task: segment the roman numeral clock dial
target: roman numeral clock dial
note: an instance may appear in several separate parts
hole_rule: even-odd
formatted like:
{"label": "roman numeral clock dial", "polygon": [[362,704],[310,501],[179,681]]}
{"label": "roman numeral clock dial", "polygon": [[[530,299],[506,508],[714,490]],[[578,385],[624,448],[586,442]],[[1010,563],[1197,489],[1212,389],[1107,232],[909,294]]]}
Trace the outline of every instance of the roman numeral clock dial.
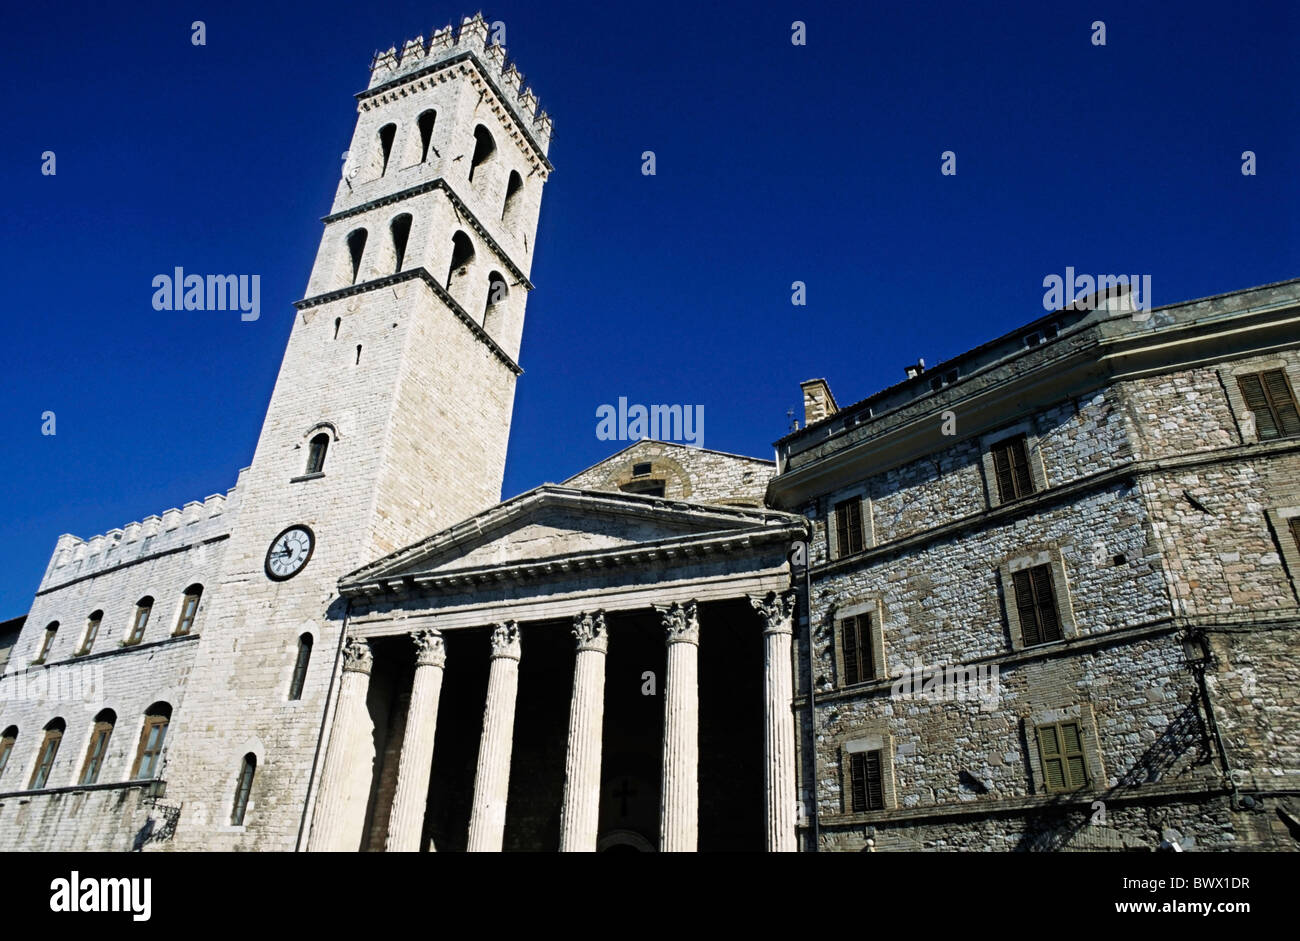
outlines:
{"label": "roman numeral clock dial", "polygon": [[304,525],[298,524],[284,529],[272,542],[268,549],[265,564],[265,570],[268,577],[275,581],[283,581],[293,577],[304,568],[311,556],[314,549],[314,534],[310,528]]}

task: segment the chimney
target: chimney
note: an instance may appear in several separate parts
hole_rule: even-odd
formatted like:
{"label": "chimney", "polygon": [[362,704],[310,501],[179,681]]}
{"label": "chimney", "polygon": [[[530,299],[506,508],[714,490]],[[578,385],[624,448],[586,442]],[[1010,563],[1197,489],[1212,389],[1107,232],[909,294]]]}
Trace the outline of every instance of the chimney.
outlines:
{"label": "chimney", "polygon": [[906,375],[908,379],[912,379],[922,374],[925,370],[924,358],[918,360],[917,364],[905,366]]}
{"label": "chimney", "polygon": [[805,422],[805,427],[834,414],[839,410],[827,382],[821,378],[806,380],[800,384],[803,395]]}

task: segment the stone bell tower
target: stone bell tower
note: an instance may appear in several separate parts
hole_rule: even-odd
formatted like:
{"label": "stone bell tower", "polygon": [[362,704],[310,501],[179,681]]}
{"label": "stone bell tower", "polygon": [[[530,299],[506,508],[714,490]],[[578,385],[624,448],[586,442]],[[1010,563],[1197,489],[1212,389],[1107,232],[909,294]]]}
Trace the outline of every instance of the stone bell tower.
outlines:
{"label": "stone bell tower", "polygon": [[[450,26],[375,56],[367,89],[358,95],[356,128],[303,300],[296,303],[295,321],[251,466],[240,478],[240,505],[191,676],[173,724],[166,770],[167,802],[182,804],[173,846],[180,848],[288,850],[298,847],[312,775],[329,732],[327,715],[346,613],[335,588],[341,575],[499,502],[542,188],[553,168],[547,158],[552,123],[500,45],[489,44],[489,24],[475,15],[454,34]],[[236,824],[230,806],[251,757],[254,770],[244,822]]]}

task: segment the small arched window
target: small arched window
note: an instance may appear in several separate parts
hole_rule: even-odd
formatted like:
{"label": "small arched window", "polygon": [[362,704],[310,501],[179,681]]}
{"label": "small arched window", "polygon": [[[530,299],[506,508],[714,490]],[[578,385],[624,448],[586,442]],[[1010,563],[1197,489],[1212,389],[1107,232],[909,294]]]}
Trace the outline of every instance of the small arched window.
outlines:
{"label": "small arched window", "polygon": [[140,643],[143,638],[148,621],[150,617],[154,599],[150,596],[145,596],[138,601],[129,634],[125,641],[125,645],[134,645]]}
{"label": "small arched window", "polygon": [[395,261],[394,273],[401,272],[412,223],[412,216],[406,212],[393,218],[390,228],[393,242]]}
{"label": "small arched window", "polygon": [[147,709],[131,777],[136,780],[145,780],[154,777],[159,769],[160,759],[172,711],[171,706],[165,702],[156,702]]}
{"label": "small arched window", "polygon": [[480,166],[487,162],[495,151],[496,146],[491,134],[483,125],[477,125],[474,132],[475,144],[469,174],[469,181],[473,181],[475,172]]}
{"label": "small arched window", "polygon": [[322,431],[310,440],[307,464],[305,474],[313,474],[322,473],[329,444],[329,434]]}
{"label": "small arched window", "polygon": [[346,241],[351,267],[351,278],[348,284],[355,284],[358,278],[362,259],[367,238],[367,231],[363,229],[356,229],[347,236]]}
{"label": "small arched window", "polygon": [[426,162],[430,150],[432,135],[437,113],[433,110],[427,110],[419,115],[417,122],[421,140],[421,152],[420,163]]}
{"label": "small arched window", "polygon": [[11,725],[0,734],[0,779],[2,779],[17,739],[18,733],[18,727]]}
{"label": "small arched window", "polygon": [[103,616],[103,610],[96,610],[89,616],[80,647],[77,651],[78,655],[84,655],[91,652],[102,622]]}
{"label": "small arched window", "polygon": [[382,161],[380,173],[381,177],[386,171],[386,170],[392,150],[397,129],[395,124],[389,123],[380,128],[378,134],[381,150]]}
{"label": "small arched window", "polygon": [[523,179],[517,171],[512,170],[509,175],[503,207],[502,216],[503,221],[512,222],[517,194],[523,189]]}
{"label": "small arched window", "polygon": [[189,634],[192,628],[203,591],[202,585],[195,583],[186,588],[182,601],[180,612],[174,634],[178,636]]}
{"label": "small arched window", "polygon": [[247,753],[241,763],[232,810],[231,821],[231,826],[242,826],[245,816],[257,763],[256,756],[252,753]]}
{"label": "small arched window", "polygon": [[61,718],[55,718],[44,727],[44,735],[38,755],[38,759],[29,784],[29,789],[34,790],[42,789],[46,786],[66,728],[66,722]]}
{"label": "small arched window", "polygon": [[45,628],[37,654],[33,662],[37,664],[42,663],[46,660],[55,639],[59,626],[59,622],[53,621]]}
{"label": "small arched window", "polygon": [[296,660],[290,686],[288,699],[292,701],[301,700],[313,647],[313,639],[311,634],[305,633],[299,637]]}
{"label": "small arched window", "polygon": [[78,782],[82,785],[91,785],[96,783],[100,774],[117,717],[113,709],[104,709],[94,717],[94,723],[81,776]]}
{"label": "small arched window", "polygon": [[453,251],[447,279],[447,289],[450,290],[453,276],[457,274],[465,274],[469,265],[474,260],[475,252],[472,242],[464,232],[458,231],[453,236]]}
{"label": "small arched window", "polygon": [[339,332],[341,325],[341,317],[336,317],[334,324],[334,332],[333,339],[337,340]]}
{"label": "small arched window", "polygon": [[500,312],[505,309],[502,305],[508,295],[508,287],[505,279],[498,271],[494,271],[489,274],[487,296],[485,306],[483,324],[484,328],[490,333],[495,332]]}

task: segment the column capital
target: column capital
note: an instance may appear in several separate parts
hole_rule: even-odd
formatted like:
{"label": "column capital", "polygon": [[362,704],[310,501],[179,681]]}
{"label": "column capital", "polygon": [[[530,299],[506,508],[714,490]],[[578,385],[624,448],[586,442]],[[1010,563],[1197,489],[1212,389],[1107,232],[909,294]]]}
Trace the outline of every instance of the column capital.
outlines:
{"label": "column capital", "polygon": [[764,618],[764,633],[792,633],[792,622],[796,607],[796,593],[792,590],[780,593],[770,591],[766,596],[748,595],[753,608]]}
{"label": "column capital", "polygon": [[492,658],[498,658],[502,657],[517,660],[521,660],[520,632],[517,623],[513,621],[494,624],[491,636]]}
{"label": "column capital", "polygon": [[431,629],[416,632],[410,635],[416,649],[416,666],[429,666],[444,667],[446,655],[443,638],[439,631]]}
{"label": "column capital", "polygon": [[368,641],[362,638],[352,636],[346,641],[343,651],[344,660],[343,667],[343,672],[357,672],[369,675],[373,665],[373,656]]}
{"label": "column capital", "polygon": [[654,609],[659,613],[662,625],[666,631],[668,644],[683,642],[699,645],[699,627],[696,602],[692,600],[683,604],[675,602],[669,606],[654,605]]}
{"label": "column capital", "polygon": [[604,611],[597,611],[589,614],[585,612],[575,616],[572,632],[576,640],[578,650],[594,650],[603,653],[607,651],[608,637],[605,621]]}

